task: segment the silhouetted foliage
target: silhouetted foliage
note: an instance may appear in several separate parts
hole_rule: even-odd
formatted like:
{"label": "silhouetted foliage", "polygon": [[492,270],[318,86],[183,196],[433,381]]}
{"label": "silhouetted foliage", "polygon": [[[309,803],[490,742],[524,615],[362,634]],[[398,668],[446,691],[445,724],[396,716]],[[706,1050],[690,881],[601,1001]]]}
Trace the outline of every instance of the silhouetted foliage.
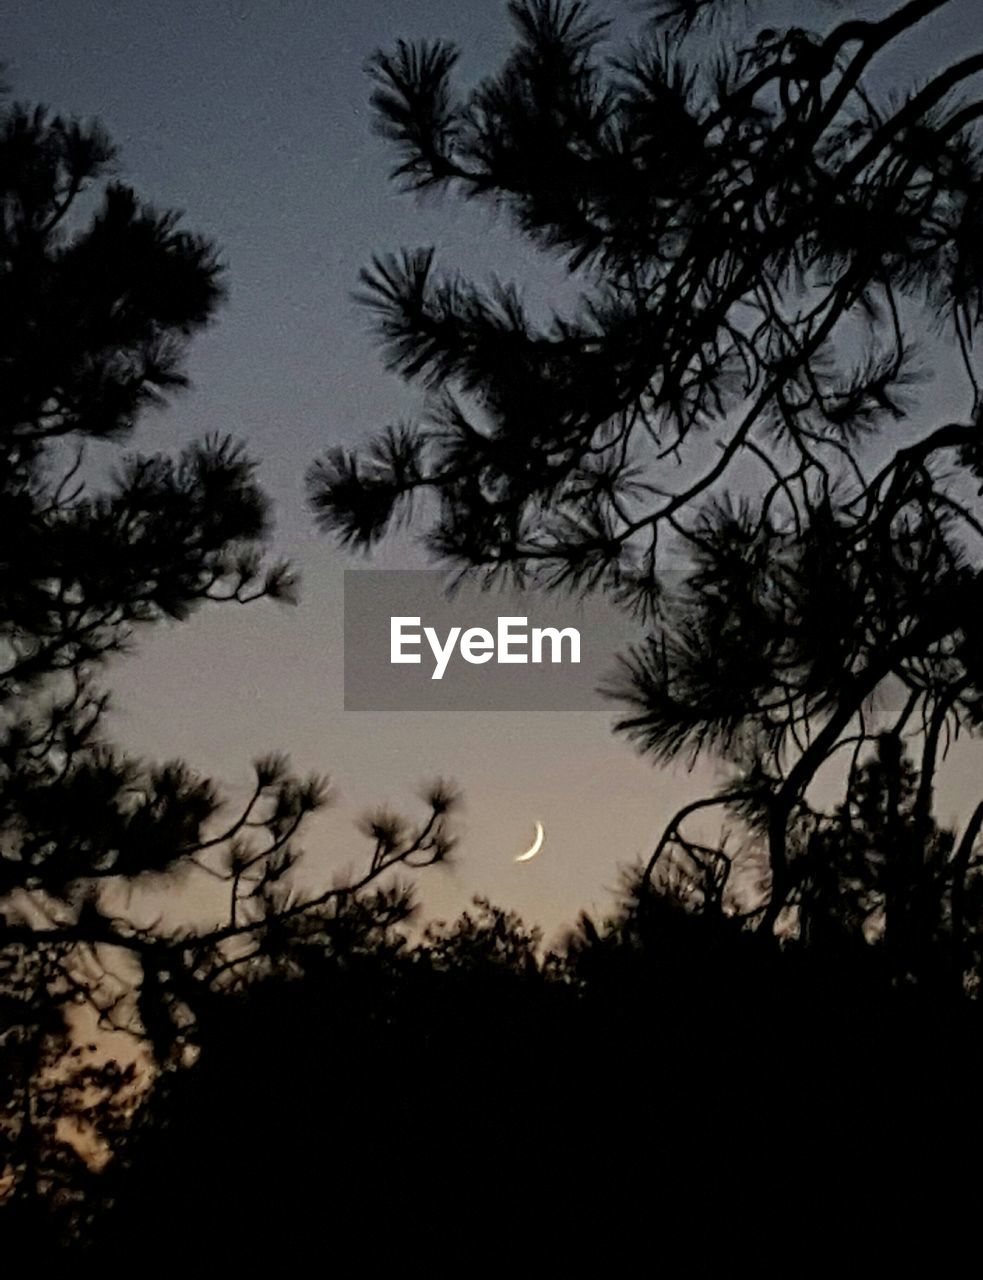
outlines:
{"label": "silhouetted foliage", "polygon": [[[12,496],[31,530],[11,574],[10,676],[3,891],[44,914],[9,918],[2,951],[12,1103],[4,1120],[16,1210],[28,1210],[69,1161],[56,1124],[92,1101],[117,1153],[92,1190],[75,1180],[58,1209],[99,1261],[160,1265],[284,1266],[294,1253],[349,1271],[438,1257],[523,1270],[530,1245],[609,1275],[619,1258],[697,1270],[722,1251],[797,1269],[844,1227],[853,1264],[865,1261],[856,1236],[876,1237],[878,1270],[912,1222],[932,1222],[935,1257],[967,1211],[983,1049],[976,992],[983,966],[979,864],[983,801],[957,834],[936,821],[934,779],[951,737],[982,722],[978,550],[983,417],[972,348],[980,310],[983,166],[972,87],[983,57],[975,52],[885,102],[870,75],[876,57],[944,11],[947,0],[911,0],[877,18],[756,29],[711,49],[696,28],[759,7],[716,0],[657,0],[647,38],[618,58],[605,53],[606,25],[586,4],[530,0],[510,5],[518,40],[502,71],[456,98],[453,48],[403,43],[371,61],[378,124],[397,152],[396,178],[409,190],[447,189],[504,210],[522,236],[564,261],[584,289],[580,311],[536,325],[517,289],[438,276],[430,248],[377,259],[362,281],[392,367],[434,393],[425,424],[389,428],[363,453],[333,449],[311,470],[312,501],[324,527],[345,543],[369,547],[400,521],[422,523],[433,556],[458,569],[613,595],[649,620],[650,640],[623,660],[610,691],[627,706],[619,727],[657,760],[712,758],[729,770],[722,789],[676,813],[606,921],[584,915],[562,945],[544,955],[538,932],[484,899],[457,921],[411,934],[412,893],[382,875],[444,858],[453,793],[438,785],[418,826],[378,813],[365,822],[373,849],[363,878],[304,898],[286,888],[300,822],[324,797],[274,757],[257,763],[255,794],[240,818],[218,825],[216,791],[180,766],[145,770],[102,749],[89,669],[141,623],[184,614],[206,598],[283,592],[286,570],[262,577],[263,510],[247,462],[229,444],[122,472],[114,495],[90,505],[47,467],[62,436],[104,435],[177,378],[173,347],[210,314],[216,281],[207,248],[157,218],[138,266],[168,246],[204,293],[143,290],[101,270],[92,327],[73,328],[72,237],[108,253],[97,226],[56,236],[77,190],[72,127],[11,113],[28,173],[9,200],[11,270],[56,275],[67,386],[19,389],[32,428],[11,427]],[[123,1069],[71,1078],[59,1000],[97,998],[78,966],[115,947],[131,956],[137,1029],[155,1050],[155,1087],[133,1098]],[[226,883],[230,918],[207,935],[166,936],[105,915],[100,885],[191,863]],[[969,413],[924,428],[909,399],[926,364],[952,347],[963,366]],[[191,536],[151,552],[158,501]],[[110,187],[106,200],[124,229],[149,218]],[[686,559],[678,587],[659,577],[666,550]],[[229,489],[230,526],[200,496]],[[719,840],[698,828],[721,807],[729,825]],[[46,711],[40,694],[61,679],[67,691]],[[88,142],[94,174],[106,161],[104,141]]]}
{"label": "silhouetted foliage", "polygon": [[702,1259],[720,1261],[768,1204],[770,1240],[784,1249],[821,1224],[828,1244],[850,1234],[857,1215],[886,1224],[877,1237],[878,1256],[890,1257],[897,1214],[934,1222],[936,1196],[949,1196],[948,1212],[961,1213],[959,1149],[972,1150],[981,1135],[973,1098],[982,1045],[971,1009],[891,990],[869,947],[831,967],[798,948],[774,954],[725,916],[696,912],[639,876],[629,879],[620,908],[603,923],[583,917],[562,948],[544,955],[520,919],[479,899],[475,910],[412,941],[399,926],[376,934],[366,916],[339,948],[329,930],[289,972],[242,971],[238,987],[217,1001],[196,1064],[156,1091],[103,1184],[110,1206],[91,1237],[96,1257],[123,1262],[153,1238],[158,1264],[178,1265],[193,1242],[197,1262],[270,1266],[313,1253],[336,1267],[395,1266],[409,1258],[454,1258],[479,1248],[484,1266],[507,1267],[539,1255],[592,1261],[690,1258],[697,1239]]}
{"label": "silhouetted foliage", "polygon": [[[254,461],[230,438],[197,441],[178,455],[124,454],[101,488],[94,442],[124,442],[143,411],[182,387],[185,343],[209,322],[223,294],[222,274],[214,247],[184,229],[176,213],[154,211],[113,175],[115,151],[100,127],[7,103],[0,108],[0,600],[0,1178],[5,1225],[51,1211],[72,1230],[85,1215],[63,1184],[69,1165],[84,1183],[84,1165],[65,1137],[65,1125],[85,1128],[93,1150],[118,1126],[100,1096],[132,1082],[128,1069],[96,1060],[70,1088],[62,1076],[84,1019],[68,1012],[79,1005],[104,1028],[120,1027],[143,1039],[159,1070],[188,1056],[199,1011],[213,986],[232,981],[239,962],[276,952],[286,924],[358,910],[393,910],[380,898],[361,905],[360,891],[398,865],[425,866],[442,859],[451,847],[446,823],[455,795],[440,783],[425,794],[428,816],[420,825],[383,815],[369,820],[370,864],[356,880],[302,895],[290,886],[299,828],[329,797],[324,779],[293,777],[286,758],[275,754],[256,762],[254,791],[238,814],[228,815],[217,786],[178,760],[154,765],[126,754],[105,739],[106,694],[97,683],[101,668],[155,622],[185,619],[208,602],[293,601],[296,581],[288,565],[263,559],[270,528],[268,502],[257,484]],[[228,888],[229,920],[213,929],[166,931],[125,918],[120,889],[155,876],[164,888],[178,876],[218,879]]]}
{"label": "silhouetted foliage", "polygon": [[[948,915],[949,979],[957,990],[978,980],[970,911],[982,809],[943,848],[932,817],[934,775],[954,733],[979,730],[982,689],[979,558],[982,407],[973,343],[983,312],[980,242],[983,178],[977,83],[983,52],[972,50],[906,91],[879,92],[876,62],[915,32],[927,41],[948,0],[908,0],[878,17],[837,19],[833,6],[815,6],[816,28],[762,24],[758,4],[655,2],[645,38],[617,54],[607,47],[607,22],[587,4],[516,0],[509,7],[517,42],[499,72],[459,95],[452,82],[458,51],[443,42],[399,45],[371,60],[377,126],[399,157],[392,176],[406,191],[443,190],[501,211],[520,235],[566,266],[581,290],[580,307],[538,324],[517,288],[438,273],[433,248],[377,257],[361,281],[390,368],[432,393],[424,422],[387,429],[365,451],[329,450],[308,476],[320,524],[343,543],[369,547],[399,521],[415,522],[436,561],[488,580],[504,573],[547,588],[606,591],[649,621],[649,640],[624,658],[607,692],[629,706],[617,726],[657,761],[713,759],[730,774],[719,793],[673,817],[647,874],[662,857],[701,861],[704,889],[722,905],[725,884],[763,937],[792,930],[804,882],[816,883],[820,847],[834,882],[853,876],[857,853],[844,827],[857,781],[887,739],[911,756],[916,796],[903,855],[889,831],[879,855],[897,863],[877,939],[907,932],[908,899],[929,894],[925,920]],[[935,360],[969,406],[953,422],[928,421],[914,393]],[[721,807],[760,855],[737,866],[725,847],[691,835],[690,817]],[[899,982],[919,977],[927,952],[892,946]],[[710,42],[696,28],[736,7],[748,21]],[[813,783],[838,769],[842,804],[820,805]],[[661,575],[676,556],[681,586]]]}

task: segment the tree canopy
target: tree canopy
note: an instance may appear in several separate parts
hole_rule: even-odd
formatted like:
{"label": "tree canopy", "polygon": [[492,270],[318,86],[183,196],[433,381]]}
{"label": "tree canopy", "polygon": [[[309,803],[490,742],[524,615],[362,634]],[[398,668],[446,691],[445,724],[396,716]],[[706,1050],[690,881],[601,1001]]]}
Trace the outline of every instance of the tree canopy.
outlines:
{"label": "tree canopy", "polygon": [[[438,862],[451,847],[446,818],[455,796],[445,785],[430,787],[421,824],[381,814],[368,819],[369,863],[355,880],[300,894],[288,874],[302,853],[295,840],[305,819],[329,799],[326,780],[294,777],[286,757],[275,753],[255,762],[253,792],[239,812],[231,814],[218,785],[179,760],[150,764],[107,740],[102,669],[156,623],[184,620],[204,605],[294,600],[296,583],[289,565],[267,558],[271,514],[251,457],[230,437],[194,442],[176,457],[161,453],[119,453],[107,480],[95,443],[124,444],[144,410],[184,387],[183,358],[188,341],[211,320],[223,295],[223,272],[213,244],[186,230],[178,214],[153,210],[114,174],[115,150],[100,127],[17,104],[0,104],[0,614],[0,1201],[11,1212],[62,1192],[65,1168],[73,1163],[63,1123],[94,1123],[132,1082],[132,1070],[76,1061],[66,1011],[81,1004],[101,1027],[122,1027],[143,1039],[158,1068],[183,1058],[210,992],[233,979],[240,959],[276,950],[281,936],[332,917],[393,868]],[[196,875],[223,883],[228,919],[203,929],[149,927],[130,916],[124,890],[148,879],[165,889]],[[389,885],[363,906],[383,917],[411,910],[409,887]]]}
{"label": "tree canopy", "polygon": [[[294,876],[304,821],[330,797],[323,778],[298,778],[278,753],[255,762],[252,794],[230,814],[218,785],[181,762],[145,763],[106,740],[104,669],[148,628],[207,606],[294,597],[291,568],[268,560],[270,520],[254,460],[230,438],[198,442],[179,455],[121,454],[114,475],[100,479],[93,447],[125,443],[144,410],[181,389],[184,349],[221,302],[223,274],[214,247],[120,182],[102,130],[19,105],[0,109],[0,655],[0,1228],[37,1247],[55,1219],[99,1260],[161,1264],[278,1262],[293,1243],[341,1260],[403,1262],[412,1248],[515,1252],[521,1234],[581,1246],[666,1254],[679,1234],[689,1262],[734,1218],[764,1257],[779,1252],[781,1225],[827,1219],[918,1220],[944,1187],[946,1239],[960,1215],[967,1154],[978,1143],[979,985],[983,972],[982,800],[955,831],[938,822],[934,780],[951,739],[983,721],[979,608],[983,409],[974,344],[981,317],[983,173],[977,86],[983,54],[971,50],[904,91],[880,89],[878,61],[913,35],[926,37],[951,0],[910,0],[875,17],[763,26],[756,0],[656,0],[641,40],[616,52],[601,14],[578,0],[514,0],[515,45],[500,71],[458,94],[451,46],[402,42],[370,61],[377,125],[396,153],[395,180],[410,192],[442,191],[504,211],[517,233],[568,268],[581,304],[540,324],[519,288],[440,273],[432,248],[379,257],[362,275],[363,292],[391,367],[432,393],[425,421],[388,428],[364,450],[331,449],[310,470],[311,501],[324,528],[344,544],[369,548],[395,527],[417,528],[438,563],[560,590],[604,590],[645,619],[649,638],[611,676],[622,730],[658,762],[723,761],[728,780],[672,816],[609,920],[587,916],[546,956],[539,931],[482,898],[460,919],[410,938],[411,888],[390,874],[443,861],[452,847],[453,788],[433,784],[419,822],[377,812],[363,822],[369,858],[353,880],[302,892]],[[164,929],[129,918],[124,890],[147,878],[172,888],[183,875],[219,883],[227,910],[214,927]],[[72,1039],[72,1006],[137,1036],[155,1088]],[[98,1181],[65,1139],[66,1122],[112,1140],[116,1157]],[[946,366],[951,415],[917,392],[933,361]],[[729,827],[711,840],[697,822],[722,807]],[[838,795],[824,804],[813,784],[837,770]]]}
{"label": "tree canopy", "polygon": [[[331,449],[310,469],[311,502],[324,529],[345,544],[367,547],[404,522],[419,531],[436,562],[490,578],[503,573],[549,588],[607,591],[648,620],[648,641],[623,659],[609,692],[628,706],[617,726],[658,761],[723,760],[731,780],[701,808],[724,805],[766,851],[767,873],[752,913],[764,934],[797,927],[808,838],[830,820],[806,795],[824,766],[842,763],[847,796],[871,760],[917,756],[915,864],[930,856],[934,775],[952,733],[980,726],[979,560],[982,405],[973,342],[981,321],[983,177],[978,80],[983,52],[971,49],[905,89],[878,84],[878,61],[916,36],[926,43],[949,0],[910,0],[875,17],[837,20],[831,6],[814,10],[815,27],[763,25],[758,4],[740,5],[747,27],[719,0],[655,2],[643,39],[613,51],[601,12],[584,3],[517,0],[509,6],[516,42],[500,71],[459,92],[453,78],[458,51],[445,42],[401,42],[371,59],[377,127],[398,157],[392,176],[407,192],[441,191],[500,210],[519,235],[566,266],[580,289],[580,305],[539,323],[518,287],[440,271],[432,247],[379,256],[362,274],[362,291],[390,368],[431,392],[424,421],[387,428],[364,450]],[[943,882],[958,904],[974,871],[980,809],[952,845]],[[698,848],[681,830],[696,805],[670,822],[658,856],[692,860]],[[944,367],[951,421],[917,390],[935,363]],[[721,868],[731,864],[723,847],[697,855]],[[957,905],[950,942],[965,928]]]}

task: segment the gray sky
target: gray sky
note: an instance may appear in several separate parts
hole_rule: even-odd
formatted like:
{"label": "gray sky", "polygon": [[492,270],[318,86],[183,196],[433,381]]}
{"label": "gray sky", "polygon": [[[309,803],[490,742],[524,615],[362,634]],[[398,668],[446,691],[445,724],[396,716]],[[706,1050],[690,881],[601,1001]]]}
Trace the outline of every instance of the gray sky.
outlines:
{"label": "gray sky", "polygon": [[[706,788],[710,775],[655,770],[609,733],[612,716],[593,713],[345,713],[341,708],[340,573],[353,563],[316,534],[304,504],[303,473],[327,443],[355,442],[417,407],[416,399],[383,370],[362,316],[350,299],[360,267],[376,252],[434,242],[443,265],[513,276],[545,296],[566,296],[563,280],[485,215],[450,204],[421,207],[388,184],[391,155],[370,133],[365,58],[397,38],[448,37],[463,46],[462,79],[493,70],[510,41],[502,4],[494,0],[169,0],[41,0],[0,6],[3,58],[15,98],[46,103],[63,113],[99,116],[120,148],[123,174],[146,200],[185,210],[187,226],[216,240],[229,267],[230,302],[191,352],[192,391],[146,421],[133,444],[144,449],[171,449],[207,432],[230,432],[247,440],[278,511],[277,551],[294,559],[305,577],[300,608],[217,609],[143,639],[138,654],[109,673],[116,696],[115,732],[131,749],[157,757],[179,756],[237,789],[247,783],[249,758],[276,747],[289,751],[298,769],[330,772],[339,792],[339,806],[310,829],[308,877],[320,880],[356,863],[363,843],[350,824],[365,807],[379,802],[410,811],[417,783],[436,774],[454,777],[467,795],[457,866],[424,873],[419,882],[428,912],[447,915],[480,891],[553,929],[580,910],[607,907],[620,865],[648,853],[666,816]],[[907,55],[883,66],[882,84],[983,45],[983,7],[975,0],[958,0]],[[976,774],[975,762],[958,765],[940,793],[942,813],[957,810]],[[511,858],[529,842],[535,819],[544,822],[548,841],[539,859],[518,868]],[[373,565],[421,566],[420,556],[396,545]],[[638,7],[610,0],[598,7],[631,28]],[[864,4],[850,11],[883,11],[884,5]]]}

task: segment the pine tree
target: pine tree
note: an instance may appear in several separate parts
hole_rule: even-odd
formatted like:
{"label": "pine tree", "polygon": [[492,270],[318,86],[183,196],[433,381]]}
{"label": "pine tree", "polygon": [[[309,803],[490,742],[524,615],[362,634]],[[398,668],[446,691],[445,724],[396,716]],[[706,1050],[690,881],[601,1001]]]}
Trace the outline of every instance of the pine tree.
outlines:
{"label": "pine tree", "polygon": [[[918,758],[918,830],[928,832],[938,758],[956,727],[979,728],[983,692],[979,616],[983,410],[972,343],[983,316],[983,154],[975,80],[983,53],[973,49],[904,92],[881,93],[874,74],[883,55],[908,38],[928,40],[948,0],[909,0],[875,18],[841,20],[817,7],[814,27],[762,25],[757,4],[739,6],[752,25],[742,30],[724,0],[656,0],[644,38],[620,53],[608,49],[606,23],[586,3],[517,0],[509,6],[517,40],[502,69],[460,94],[452,81],[458,51],[446,43],[401,43],[371,60],[377,126],[399,157],[392,176],[408,192],[442,191],[495,208],[528,243],[563,263],[581,289],[580,307],[539,324],[518,288],[440,273],[431,247],[378,257],[361,278],[389,367],[431,393],[425,420],[384,430],[366,451],[329,450],[310,470],[311,501],[324,529],[343,543],[369,547],[402,521],[413,521],[437,562],[488,578],[504,574],[548,588],[601,589],[649,619],[650,641],[625,660],[611,692],[630,706],[619,727],[658,760],[715,758],[730,765],[734,780],[707,800],[749,825],[769,863],[757,920],[769,935],[796,895],[793,862],[810,784],[830,761],[871,758],[882,730],[907,737]],[[927,361],[951,354],[962,366],[966,416],[925,426],[914,393]],[[967,874],[979,819],[971,821],[948,870],[953,881]],[[695,808],[673,818],[651,864],[681,845],[681,824]],[[689,566],[677,591],[660,575],[667,556]]]}
{"label": "pine tree", "polygon": [[[176,213],[154,211],[113,174],[115,150],[101,128],[32,108],[5,104],[0,111],[0,604],[0,1077],[0,1201],[33,1212],[37,1194],[54,1194],[65,1152],[52,1106],[52,1074],[70,1050],[64,1011],[76,1002],[90,1006],[103,1024],[121,1023],[144,1039],[160,1065],[180,1060],[200,1002],[215,984],[233,980],[238,957],[274,951],[288,926],[347,902],[397,864],[426,865],[445,856],[451,792],[432,788],[424,824],[376,823],[371,865],[359,880],[302,896],[289,887],[299,827],[328,797],[324,779],[294,777],[284,756],[256,761],[253,794],[239,814],[223,814],[219,787],[178,760],[155,765],[133,757],[106,739],[103,668],[155,623],[186,619],[206,604],[294,599],[296,582],[288,564],[266,560],[271,515],[249,454],[228,437],[195,442],[179,455],[125,453],[102,488],[89,455],[95,442],[125,443],[143,411],[185,386],[182,360],[188,340],[211,321],[224,290],[215,247],[185,229]],[[228,886],[230,919],[213,930],[167,932],[137,924],[121,913],[121,890],[150,875],[164,888],[179,874],[207,874]],[[79,1119],[81,1091],[57,1090]]]}

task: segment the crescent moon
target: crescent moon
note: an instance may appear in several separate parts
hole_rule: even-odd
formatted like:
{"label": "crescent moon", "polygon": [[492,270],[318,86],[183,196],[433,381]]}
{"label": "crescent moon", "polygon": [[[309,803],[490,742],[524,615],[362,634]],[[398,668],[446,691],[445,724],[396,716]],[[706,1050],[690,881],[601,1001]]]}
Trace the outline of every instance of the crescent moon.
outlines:
{"label": "crescent moon", "polygon": [[541,849],[544,842],[544,831],[543,824],[538,821],[535,824],[535,837],[531,846],[523,853],[515,857],[514,862],[525,862],[530,860],[536,856]]}

